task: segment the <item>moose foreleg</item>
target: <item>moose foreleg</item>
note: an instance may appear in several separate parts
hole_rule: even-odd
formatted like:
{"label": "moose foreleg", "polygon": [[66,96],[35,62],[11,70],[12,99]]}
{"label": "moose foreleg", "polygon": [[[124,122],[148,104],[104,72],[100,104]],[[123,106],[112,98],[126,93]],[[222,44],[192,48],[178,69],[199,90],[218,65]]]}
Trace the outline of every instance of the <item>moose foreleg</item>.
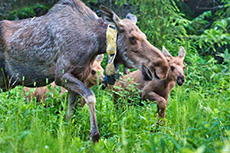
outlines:
{"label": "moose foreleg", "polygon": [[94,93],[80,81],[76,78],[70,73],[66,73],[62,76],[61,83],[69,92],[70,92],[68,97],[70,100],[69,99],[69,104],[70,108],[68,108],[69,112],[66,114],[71,113],[71,112],[73,105],[76,99],[77,94],[78,94],[83,97],[86,103],[88,104],[90,113],[90,122],[91,126],[90,133],[89,137],[95,142],[98,142],[99,138],[99,133],[97,125],[95,110],[95,106],[96,100]]}

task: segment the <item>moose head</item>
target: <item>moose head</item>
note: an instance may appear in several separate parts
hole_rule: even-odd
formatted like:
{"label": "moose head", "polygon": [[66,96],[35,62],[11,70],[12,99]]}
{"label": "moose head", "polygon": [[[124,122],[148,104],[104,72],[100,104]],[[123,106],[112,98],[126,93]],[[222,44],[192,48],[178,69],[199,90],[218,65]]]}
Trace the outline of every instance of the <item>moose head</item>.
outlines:
{"label": "moose head", "polygon": [[145,80],[152,80],[153,76],[158,79],[166,79],[166,78],[168,74],[168,63],[162,52],[158,49],[152,45],[151,45],[147,39],[145,34],[138,28],[136,24],[137,20],[136,16],[132,15],[133,14],[128,14],[125,19],[121,20],[112,10],[103,6],[100,6],[100,10],[102,14],[103,19],[108,23],[115,26],[118,30],[117,47],[118,52],[117,53],[117,59],[121,60],[125,67],[130,68],[136,68],[140,69],[143,75]]}

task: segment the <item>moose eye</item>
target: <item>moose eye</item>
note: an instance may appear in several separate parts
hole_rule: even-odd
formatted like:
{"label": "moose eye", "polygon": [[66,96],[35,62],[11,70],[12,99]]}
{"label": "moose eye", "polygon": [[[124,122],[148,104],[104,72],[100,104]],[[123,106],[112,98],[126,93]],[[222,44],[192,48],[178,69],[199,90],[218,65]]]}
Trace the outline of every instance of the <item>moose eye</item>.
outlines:
{"label": "moose eye", "polygon": [[174,66],[170,66],[170,67],[172,71],[176,68]]}
{"label": "moose eye", "polygon": [[92,75],[95,75],[96,73],[95,69],[94,71],[93,69],[91,72]]}
{"label": "moose eye", "polygon": [[131,43],[135,43],[135,37],[129,37],[129,39]]}

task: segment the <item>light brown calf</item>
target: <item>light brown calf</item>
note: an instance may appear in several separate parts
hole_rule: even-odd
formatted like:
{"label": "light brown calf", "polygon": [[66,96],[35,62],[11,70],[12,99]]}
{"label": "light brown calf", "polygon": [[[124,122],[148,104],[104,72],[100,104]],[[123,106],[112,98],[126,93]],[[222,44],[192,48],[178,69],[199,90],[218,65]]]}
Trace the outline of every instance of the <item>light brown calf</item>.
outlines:
{"label": "light brown calf", "polygon": [[[165,111],[168,101],[168,97],[172,89],[175,85],[176,81],[179,86],[181,86],[185,81],[184,70],[185,66],[184,66],[183,62],[185,55],[185,51],[183,47],[181,46],[179,51],[179,55],[177,57],[173,57],[163,46],[163,53],[167,59],[170,67],[169,73],[166,79],[165,80],[161,80],[156,78],[154,80],[150,81],[145,81],[142,76],[140,71],[139,70],[132,72],[128,75],[122,77],[122,81],[116,82],[115,87],[116,92],[117,91],[121,89],[116,88],[116,86],[122,86],[124,90],[125,89],[126,89],[129,83],[134,84],[134,86],[142,91],[141,94],[141,98],[144,100],[156,101],[158,109],[158,113],[160,118],[165,118]],[[115,94],[115,98],[113,99],[118,99],[119,95]],[[130,78],[131,82],[127,83],[128,78]]]}
{"label": "light brown calf", "polygon": [[[96,85],[98,80],[99,80],[100,83],[102,81],[104,77],[103,72],[104,74],[104,70],[101,66],[101,63],[104,57],[104,54],[102,54],[97,56],[95,61],[94,61],[92,66],[90,68],[91,71],[89,75],[83,82],[86,86],[90,88],[95,85]],[[34,98],[32,97],[36,97],[36,101],[38,102],[45,101],[45,100],[47,97],[47,93],[50,92],[50,91],[47,86],[43,86],[45,87],[39,87],[35,88],[35,90],[30,93],[29,93],[32,88],[26,87],[23,88],[23,93],[25,98],[27,98],[27,101],[30,101]],[[59,95],[61,95],[67,91],[65,88],[61,87],[60,87],[61,89]],[[55,82],[53,82],[51,83],[52,89],[55,88],[56,85]],[[81,105],[84,106],[85,102],[84,100],[81,100]]]}

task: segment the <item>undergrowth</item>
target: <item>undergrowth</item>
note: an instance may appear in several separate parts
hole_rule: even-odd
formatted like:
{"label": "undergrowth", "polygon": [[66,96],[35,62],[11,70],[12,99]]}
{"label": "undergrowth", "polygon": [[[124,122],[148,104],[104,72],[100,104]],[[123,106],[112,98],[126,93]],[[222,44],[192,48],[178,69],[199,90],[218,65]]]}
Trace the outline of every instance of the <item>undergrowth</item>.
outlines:
{"label": "undergrowth", "polygon": [[[113,101],[113,94],[111,90],[101,90],[101,86],[97,86],[93,88],[97,99],[96,110],[98,125],[101,137],[99,143],[95,144],[88,140],[88,136],[90,127],[89,120],[89,111],[87,105],[82,108],[79,106],[69,122],[65,122],[66,108],[67,110],[66,94],[61,96],[58,95],[60,89],[58,87],[54,89],[53,98],[49,95],[46,101],[47,108],[42,104],[35,103],[35,99],[30,102],[26,102],[22,92],[22,87],[18,87],[8,92],[0,93],[0,152],[189,152],[228,152],[230,149],[230,90],[229,84],[225,83],[230,81],[228,76],[224,82],[222,79],[216,80],[212,80],[210,74],[210,81],[207,87],[203,88],[203,82],[198,80],[199,72],[194,65],[191,66],[187,65],[189,73],[198,75],[194,77],[187,76],[187,82],[182,87],[176,86],[169,97],[169,103],[166,112],[166,125],[161,127],[158,133],[153,132],[156,126],[157,120],[156,104],[153,102],[141,102],[145,105],[140,106],[138,96],[137,97],[136,103],[128,104],[129,97],[124,97],[118,101],[123,106],[115,107]],[[200,86],[195,86],[196,82],[200,82]]]}
{"label": "undergrowth", "polygon": [[[137,24],[147,36],[149,41],[158,48],[164,46],[173,53],[177,53],[179,46],[184,46],[186,53],[185,61],[186,67],[185,71],[186,81],[182,87],[176,86],[172,91],[169,98],[169,102],[166,111],[166,125],[161,127],[157,133],[153,132],[156,127],[157,119],[157,108],[155,102],[150,102],[141,101],[138,92],[133,86],[129,86],[132,92],[123,91],[116,107],[113,102],[113,93],[110,89],[102,90],[100,85],[93,88],[97,100],[96,107],[96,112],[98,125],[101,137],[99,143],[93,144],[88,138],[90,126],[88,105],[82,107],[77,107],[69,122],[65,121],[67,106],[66,94],[59,96],[60,87],[56,87],[53,93],[48,93],[48,97],[45,102],[36,103],[34,99],[28,103],[23,96],[22,87],[18,87],[8,92],[0,93],[0,153],[19,152],[33,152],[37,153],[50,152],[70,153],[81,152],[98,152],[102,153],[115,152],[170,152],[200,153],[205,152],[209,153],[218,152],[226,153],[230,152],[230,79],[229,28],[229,12],[230,6],[228,0],[221,0],[223,7],[214,12],[207,11],[192,20],[187,20],[177,7],[175,1],[147,0],[139,5],[140,1],[130,0],[129,3],[136,6],[135,9],[138,19]],[[41,5],[35,5],[35,6],[14,11],[9,12],[9,19],[18,19],[31,17],[35,15],[37,10],[47,11],[49,7]],[[118,5],[128,4],[127,0],[119,1],[115,1]],[[105,62],[101,63],[104,67]],[[129,103],[130,99],[133,103]]]}

